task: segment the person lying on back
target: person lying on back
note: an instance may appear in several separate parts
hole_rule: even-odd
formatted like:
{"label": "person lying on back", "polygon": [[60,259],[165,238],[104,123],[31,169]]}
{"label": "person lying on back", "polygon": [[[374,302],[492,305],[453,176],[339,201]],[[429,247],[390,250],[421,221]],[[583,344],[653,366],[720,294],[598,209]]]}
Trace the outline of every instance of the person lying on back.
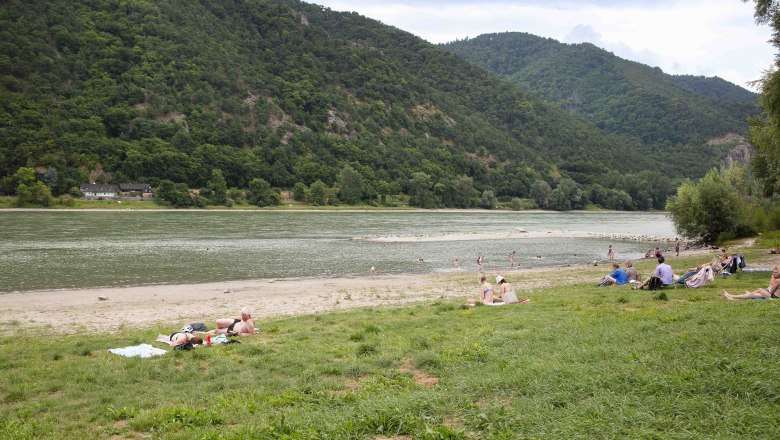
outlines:
{"label": "person lying on back", "polygon": [[214,330],[209,334],[225,334],[229,336],[254,335],[255,333],[255,325],[249,308],[246,307],[241,310],[241,316],[239,317],[218,319],[216,322],[218,328]]}

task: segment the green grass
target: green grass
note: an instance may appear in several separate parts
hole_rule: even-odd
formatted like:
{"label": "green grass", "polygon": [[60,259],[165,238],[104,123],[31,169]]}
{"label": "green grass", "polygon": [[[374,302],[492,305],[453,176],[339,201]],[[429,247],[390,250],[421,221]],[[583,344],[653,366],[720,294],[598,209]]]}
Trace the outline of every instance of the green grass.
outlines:
{"label": "green grass", "polygon": [[[780,320],[780,301],[726,301],[719,297],[723,288],[735,292],[767,285],[768,273],[738,274],[698,289],[669,289],[659,292],[634,291],[624,286],[598,288],[593,285],[605,266],[582,269],[594,282],[522,292],[533,300],[527,304],[498,307],[462,307],[460,301],[444,301],[393,308],[370,308],[258,322],[264,331],[235,345],[174,352],[152,359],[125,359],[108,353],[106,349],[152,341],[162,329],[136,330],[120,334],[36,335],[28,327],[0,338],[0,438],[169,438],[370,439],[400,435],[423,439],[592,438],[775,438],[780,429],[780,348],[775,327]],[[703,259],[672,260],[673,267],[683,267]],[[541,275],[559,280],[566,269]],[[463,277],[464,286],[474,287],[473,277]],[[646,272],[652,263],[644,260],[637,265]]]}

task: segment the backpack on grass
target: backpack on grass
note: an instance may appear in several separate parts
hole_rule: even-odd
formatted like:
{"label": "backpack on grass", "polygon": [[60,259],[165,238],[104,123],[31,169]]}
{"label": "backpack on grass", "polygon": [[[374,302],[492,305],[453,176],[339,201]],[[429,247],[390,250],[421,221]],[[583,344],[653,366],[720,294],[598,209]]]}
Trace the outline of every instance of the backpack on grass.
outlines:
{"label": "backpack on grass", "polygon": [[648,285],[648,289],[652,291],[659,290],[663,289],[663,285],[660,278],[656,276],[651,276]]}

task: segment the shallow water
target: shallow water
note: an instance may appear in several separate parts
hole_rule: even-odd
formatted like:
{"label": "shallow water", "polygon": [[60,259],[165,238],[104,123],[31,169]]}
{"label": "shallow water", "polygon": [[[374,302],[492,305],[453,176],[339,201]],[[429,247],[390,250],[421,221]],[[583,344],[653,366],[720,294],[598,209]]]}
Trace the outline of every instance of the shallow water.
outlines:
{"label": "shallow water", "polygon": [[[409,273],[451,271],[453,259],[459,259],[462,270],[477,270],[476,253],[485,253],[485,271],[497,271],[508,266],[507,252],[517,250],[517,263],[522,267],[576,264],[605,258],[608,244],[612,243],[618,260],[642,257],[647,247],[655,244],[588,238],[506,238],[507,234],[523,229],[529,231],[563,230],[674,236],[674,227],[664,213],[594,212],[352,212],[325,211],[313,212],[265,211],[112,211],[106,212],[74,211],[7,211],[0,214],[0,291],[218,281],[235,279],[315,276],[322,277],[366,274],[372,265],[380,273]],[[494,239],[466,240],[469,234],[486,235]],[[421,241],[391,240],[411,236],[425,238]],[[390,241],[376,241],[369,238],[379,236]]]}

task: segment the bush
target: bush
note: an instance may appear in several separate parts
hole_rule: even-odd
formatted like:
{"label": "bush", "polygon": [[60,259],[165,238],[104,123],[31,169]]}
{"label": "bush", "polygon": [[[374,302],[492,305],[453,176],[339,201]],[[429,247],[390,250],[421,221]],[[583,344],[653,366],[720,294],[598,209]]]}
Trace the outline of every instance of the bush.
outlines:
{"label": "bush", "polygon": [[745,211],[744,202],[739,196],[736,189],[715,170],[711,170],[697,185],[687,180],[679,187],[676,195],[668,200],[666,207],[678,231],[683,235],[689,238],[699,238],[707,242],[749,235],[753,229],[752,224],[753,216],[740,215]]}

